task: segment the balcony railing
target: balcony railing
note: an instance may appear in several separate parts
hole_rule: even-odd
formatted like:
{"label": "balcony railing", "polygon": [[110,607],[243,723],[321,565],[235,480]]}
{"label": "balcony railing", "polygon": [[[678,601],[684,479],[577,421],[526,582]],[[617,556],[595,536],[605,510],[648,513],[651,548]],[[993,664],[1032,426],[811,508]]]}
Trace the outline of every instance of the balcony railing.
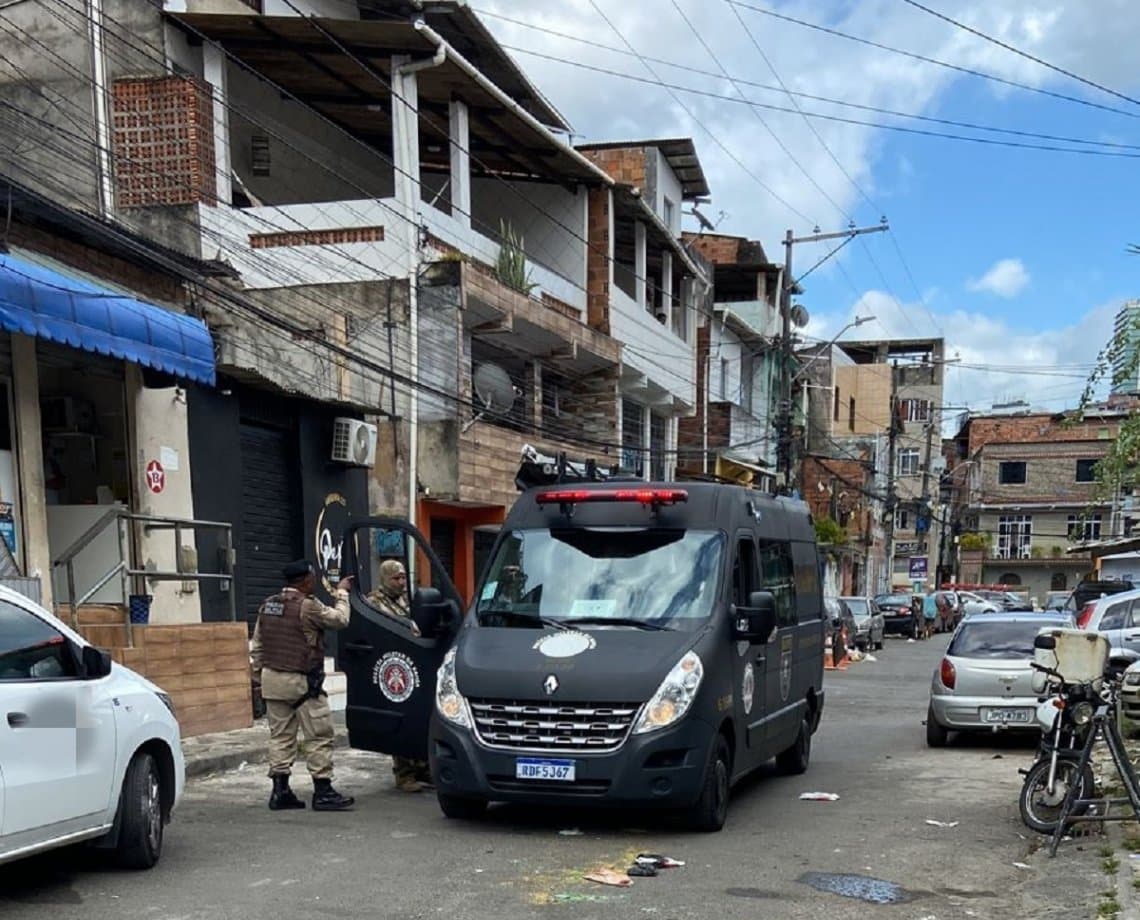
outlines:
{"label": "balcony railing", "polygon": [[693,346],[683,340],[664,324],[658,321],[619,288],[614,285],[611,289],[611,332],[614,337],[623,343],[623,364],[649,379],[661,390],[691,407],[695,402],[695,360]]}

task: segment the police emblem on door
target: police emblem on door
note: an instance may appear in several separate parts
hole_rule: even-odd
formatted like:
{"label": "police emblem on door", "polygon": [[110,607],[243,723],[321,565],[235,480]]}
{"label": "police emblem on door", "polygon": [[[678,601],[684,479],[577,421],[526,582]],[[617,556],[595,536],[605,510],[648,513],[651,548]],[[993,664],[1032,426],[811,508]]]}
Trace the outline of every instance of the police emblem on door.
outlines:
{"label": "police emblem on door", "polygon": [[782,701],[787,701],[790,694],[792,674],[792,654],[790,650],[782,652],[780,660],[780,692]]}
{"label": "police emblem on door", "polygon": [[375,666],[373,672],[373,681],[388,700],[394,703],[402,703],[409,699],[415,691],[419,683],[418,670],[410,657],[398,652],[389,652],[382,656]]}

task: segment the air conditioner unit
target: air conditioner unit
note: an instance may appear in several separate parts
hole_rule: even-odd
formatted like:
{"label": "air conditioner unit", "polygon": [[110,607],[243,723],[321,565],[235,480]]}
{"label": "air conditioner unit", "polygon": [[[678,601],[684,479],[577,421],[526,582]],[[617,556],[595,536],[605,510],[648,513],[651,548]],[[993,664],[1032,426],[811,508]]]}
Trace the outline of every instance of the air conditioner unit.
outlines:
{"label": "air conditioner unit", "polygon": [[370,467],[374,464],[376,451],[377,429],[375,425],[355,419],[345,418],[336,418],[334,424],[332,451],[332,461],[357,466]]}

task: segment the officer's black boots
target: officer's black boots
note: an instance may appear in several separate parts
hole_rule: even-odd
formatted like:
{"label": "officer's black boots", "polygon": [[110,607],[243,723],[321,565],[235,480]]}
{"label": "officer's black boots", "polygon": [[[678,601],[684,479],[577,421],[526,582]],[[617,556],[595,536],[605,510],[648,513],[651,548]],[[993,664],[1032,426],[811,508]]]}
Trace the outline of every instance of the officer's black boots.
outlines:
{"label": "officer's black boots", "polygon": [[332,787],[331,780],[327,779],[313,779],[314,791],[312,807],[317,811],[344,811],[352,809],[354,805],[354,798],[349,796],[343,796]]}
{"label": "officer's black boots", "polygon": [[269,802],[269,809],[274,810],[301,809],[305,808],[304,802],[297,797],[290,787],[288,774],[276,774],[272,776],[273,790]]}

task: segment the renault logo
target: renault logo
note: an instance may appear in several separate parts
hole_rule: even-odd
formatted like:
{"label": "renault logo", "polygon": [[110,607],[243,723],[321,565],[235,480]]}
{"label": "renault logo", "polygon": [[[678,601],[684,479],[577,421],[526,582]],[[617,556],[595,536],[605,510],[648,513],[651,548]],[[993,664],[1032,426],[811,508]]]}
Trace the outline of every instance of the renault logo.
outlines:
{"label": "renault logo", "polygon": [[543,684],[543,689],[547,696],[552,696],[556,691],[558,689],[559,683],[555,675],[552,674],[547,676]]}

